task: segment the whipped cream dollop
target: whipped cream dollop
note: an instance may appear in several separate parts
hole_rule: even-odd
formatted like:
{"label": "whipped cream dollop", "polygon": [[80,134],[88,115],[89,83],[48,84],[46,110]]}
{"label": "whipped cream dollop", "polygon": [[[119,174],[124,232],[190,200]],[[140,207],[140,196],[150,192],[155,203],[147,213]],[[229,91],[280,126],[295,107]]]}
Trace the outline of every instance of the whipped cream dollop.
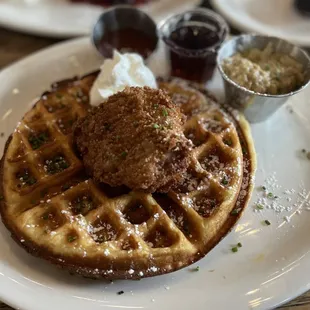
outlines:
{"label": "whipped cream dollop", "polygon": [[115,51],[112,59],[106,59],[101,67],[101,71],[94,83],[90,93],[90,102],[92,106],[97,106],[103,102],[109,97],[114,94],[125,89],[128,86],[134,86],[139,87],[148,86],[152,88],[157,88],[157,85],[155,77],[152,72],[144,63],[143,59],[140,55],[133,53],[120,54],[119,52]]}

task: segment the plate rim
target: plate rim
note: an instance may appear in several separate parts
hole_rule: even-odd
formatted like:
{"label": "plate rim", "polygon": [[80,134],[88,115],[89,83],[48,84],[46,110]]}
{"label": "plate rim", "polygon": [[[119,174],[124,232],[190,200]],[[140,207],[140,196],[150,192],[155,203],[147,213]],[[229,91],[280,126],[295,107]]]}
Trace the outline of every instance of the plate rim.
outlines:
{"label": "plate rim", "polygon": [[[261,28],[256,28],[254,24],[249,24],[242,22],[242,18],[237,18],[230,10],[226,10],[224,7],[223,2],[222,2],[218,0],[210,0],[212,7],[218,12],[233,26],[244,32],[261,34],[262,35],[269,35],[278,36],[275,34],[269,33]],[[310,39],[308,40],[299,39],[298,37],[296,38],[287,37],[283,36],[282,38],[294,43],[295,44],[305,47],[310,47]]]}
{"label": "plate rim", "polygon": [[[2,21],[0,17],[0,26],[6,29],[17,31],[23,33],[35,35],[42,37],[47,37],[57,39],[61,39],[81,37],[89,34],[90,29],[86,29],[83,31],[76,31],[68,30],[64,31],[47,27],[41,28],[37,26],[33,25],[23,25],[23,23],[14,22],[6,20],[6,19]],[[105,9],[98,6],[94,6],[87,4],[76,4],[65,3],[61,4],[57,4],[55,5],[67,6],[74,6],[83,8],[83,7],[93,11],[99,16]],[[156,13],[152,16],[152,5],[148,4],[144,4],[140,9],[144,10],[156,20]],[[201,2],[198,0],[187,0],[187,2],[183,2],[182,7],[196,6]],[[168,16],[173,13],[169,8],[165,11],[165,15]],[[9,3],[4,2],[1,4],[0,2],[0,10],[2,5],[8,5]],[[159,2],[166,1],[164,0],[156,0]],[[95,24],[94,20],[91,27]],[[16,4],[13,3],[13,6],[16,6]]]}

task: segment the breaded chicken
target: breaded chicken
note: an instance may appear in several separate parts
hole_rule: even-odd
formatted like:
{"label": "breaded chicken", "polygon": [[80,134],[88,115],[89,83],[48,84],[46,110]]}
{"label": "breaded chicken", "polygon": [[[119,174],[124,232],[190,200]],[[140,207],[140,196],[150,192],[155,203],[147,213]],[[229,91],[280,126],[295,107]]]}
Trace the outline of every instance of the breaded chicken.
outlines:
{"label": "breaded chicken", "polygon": [[137,87],[131,87],[108,98],[106,102],[95,108],[85,118],[78,120],[74,127],[74,136],[77,147],[82,157],[86,169],[96,182],[103,182],[115,187],[124,185],[132,189],[151,193],[157,191],[166,192],[183,180],[182,176],[188,167],[192,144],[183,134],[182,127],[184,120],[184,116],[171,100],[167,93],[161,90],[152,89],[148,87],[141,88]]}

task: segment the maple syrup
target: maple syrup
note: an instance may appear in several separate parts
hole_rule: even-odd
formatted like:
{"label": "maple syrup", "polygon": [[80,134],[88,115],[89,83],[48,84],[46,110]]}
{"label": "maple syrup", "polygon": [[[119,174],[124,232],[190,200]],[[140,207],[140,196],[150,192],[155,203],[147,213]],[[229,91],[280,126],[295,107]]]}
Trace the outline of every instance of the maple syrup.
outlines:
{"label": "maple syrup", "polygon": [[[221,39],[217,33],[203,26],[187,26],[176,29],[172,32],[169,39],[178,46],[187,50],[183,54],[170,48],[171,71],[171,75],[195,81],[202,82],[209,81],[212,77],[216,62],[216,54],[214,50],[199,53],[199,51],[213,46],[221,40]],[[191,56],[194,52],[195,56]]]}
{"label": "maple syrup", "polygon": [[166,44],[170,57],[170,75],[201,83],[205,83],[212,78],[216,65],[216,59],[218,50],[228,34],[228,27],[225,21],[215,13],[205,9],[195,9],[169,18],[161,25],[160,32],[161,37]]}

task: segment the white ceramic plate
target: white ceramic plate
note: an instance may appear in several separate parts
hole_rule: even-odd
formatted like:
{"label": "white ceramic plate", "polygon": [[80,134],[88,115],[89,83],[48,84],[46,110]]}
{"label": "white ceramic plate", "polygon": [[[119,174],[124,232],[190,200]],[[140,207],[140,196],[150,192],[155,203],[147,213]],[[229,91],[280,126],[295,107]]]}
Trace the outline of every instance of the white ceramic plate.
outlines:
{"label": "white ceramic plate", "polygon": [[[267,122],[252,126],[253,133],[258,155],[257,186],[264,184],[264,180],[276,172],[277,182],[270,181],[266,186],[275,194],[280,196],[281,205],[289,210],[278,214],[273,210],[264,210],[255,214],[253,207],[258,196],[262,195],[262,191],[256,189],[253,199],[241,220],[234,230],[206,257],[193,266],[172,274],[136,281],[118,281],[113,284],[73,277],[46,262],[29,255],[12,240],[4,227],[0,223],[0,299],[14,307],[27,310],[84,309],[157,309],[165,310],[246,309],[253,308],[264,309],[273,307],[294,297],[310,288],[310,258],[309,229],[310,215],[306,201],[309,197],[310,183],[310,162],[301,151],[302,147],[310,149],[310,112],[309,108],[310,88],[289,101],[287,107],[282,108]],[[52,82],[86,73],[98,68],[103,60],[94,52],[87,38],[65,42],[35,54],[0,72],[0,132],[6,133],[0,139],[2,152],[5,140],[36,97],[49,88]],[[165,72],[165,62],[160,51],[151,61],[150,68],[156,68],[155,74]],[[221,79],[217,74],[209,86],[219,97],[223,96]],[[244,246],[236,253],[232,253],[231,247],[239,242]],[[291,195],[283,194],[284,189],[295,188],[297,192]],[[266,218],[271,222],[271,226],[261,225]],[[291,216],[290,223],[283,221],[283,216]],[[302,188],[306,189],[302,197],[297,194]],[[200,272],[193,272],[193,267],[200,266]],[[122,290],[126,293],[120,296],[116,293]],[[294,113],[289,112],[289,106],[293,107]],[[296,200],[300,201],[290,209]],[[301,210],[301,215],[295,212]]]}
{"label": "white ceramic plate", "polygon": [[293,4],[294,0],[221,0],[211,0],[213,7],[217,9],[231,24],[243,31],[252,32],[268,35],[277,36],[288,40],[298,45],[310,47],[310,18],[303,17],[294,9]]}
{"label": "white ceramic plate", "polygon": [[[71,3],[67,0],[0,0],[0,25],[4,27],[24,32],[38,35],[63,38],[66,37],[80,36],[89,34],[94,24],[104,9],[98,6],[83,4],[75,4]],[[159,21],[169,15],[174,13],[183,11],[198,4],[199,0],[158,0],[140,7],[154,17]]]}

